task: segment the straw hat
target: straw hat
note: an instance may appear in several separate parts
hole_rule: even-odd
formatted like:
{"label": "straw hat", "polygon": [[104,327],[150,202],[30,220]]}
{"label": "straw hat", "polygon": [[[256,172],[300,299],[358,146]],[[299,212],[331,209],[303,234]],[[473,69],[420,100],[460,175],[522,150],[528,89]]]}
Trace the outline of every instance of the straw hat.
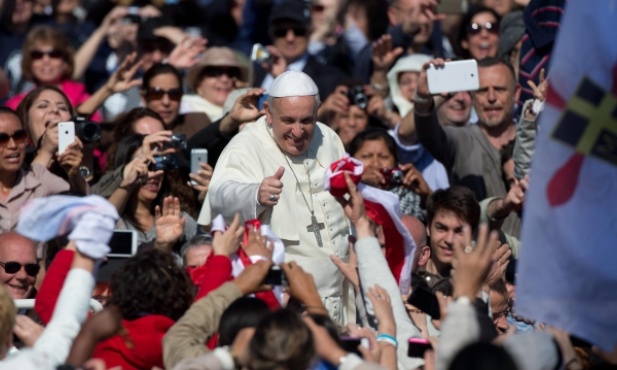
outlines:
{"label": "straw hat", "polygon": [[188,87],[195,92],[201,80],[199,78],[205,68],[214,66],[221,67],[236,67],[240,69],[241,75],[241,79],[244,83],[248,80],[249,68],[241,62],[232,49],[225,47],[210,47],[202,56],[196,65],[189,70],[186,77],[186,82]]}

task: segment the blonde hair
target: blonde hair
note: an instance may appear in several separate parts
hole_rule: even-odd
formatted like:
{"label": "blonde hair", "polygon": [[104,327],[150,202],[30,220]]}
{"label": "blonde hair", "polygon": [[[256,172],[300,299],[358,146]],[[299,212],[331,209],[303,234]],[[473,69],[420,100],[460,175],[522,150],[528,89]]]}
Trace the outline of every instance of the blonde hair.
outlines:
{"label": "blonde hair", "polygon": [[6,288],[2,285],[0,285],[0,361],[5,352],[4,346],[12,341],[13,329],[15,325],[16,315],[17,310],[13,300]]}

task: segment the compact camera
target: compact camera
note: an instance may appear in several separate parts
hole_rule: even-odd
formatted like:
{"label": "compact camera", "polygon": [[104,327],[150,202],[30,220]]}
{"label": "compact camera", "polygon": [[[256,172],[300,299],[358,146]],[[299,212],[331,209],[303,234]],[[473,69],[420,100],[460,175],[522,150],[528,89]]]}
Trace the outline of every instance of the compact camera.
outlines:
{"label": "compact camera", "polygon": [[161,170],[165,171],[172,170],[180,168],[179,167],[177,156],[172,154],[173,155],[168,155],[156,156],[154,157],[155,161],[149,165],[149,171],[153,171],[152,172]]}
{"label": "compact camera", "polygon": [[252,61],[258,64],[272,64],[274,59],[266,47],[259,43],[253,45],[251,56]]}
{"label": "compact camera", "polygon": [[387,187],[392,187],[401,185],[403,183],[404,175],[404,173],[399,169],[383,168],[380,170],[386,182],[385,185]]}
{"label": "compact camera", "polygon": [[167,142],[164,143],[163,149],[167,149],[171,148],[176,149],[177,152],[180,151],[186,150],[187,146],[187,142],[186,135],[184,134],[175,134],[171,136],[171,141]]}
{"label": "compact camera", "polygon": [[366,109],[368,105],[369,99],[364,90],[364,86],[354,86],[348,90],[347,94],[347,98],[349,99],[350,104],[355,105],[362,109]]}

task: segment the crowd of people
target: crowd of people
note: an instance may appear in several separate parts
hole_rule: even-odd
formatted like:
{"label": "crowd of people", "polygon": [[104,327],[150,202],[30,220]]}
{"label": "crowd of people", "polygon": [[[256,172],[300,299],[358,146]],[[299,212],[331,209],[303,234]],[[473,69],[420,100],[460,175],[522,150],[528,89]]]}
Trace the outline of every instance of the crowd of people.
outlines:
{"label": "crowd of people", "polygon": [[[567,4],[566,0],[151,0],[0,0],[0,313],[0,369],[439,369],[588,369],[617,364],[616,354],[604,352],[558,329],[516,314],[516,262],[521,250],[521,223],[537,130],[549,84],[548,71],[552,45]],[[456,59],[477,61],[478,90],[431,94],[427,74],[429,66],[439,69]],[[120,230],[135,235],[136,248],[122,258],[107,245]],[[73,122],[74,134],[66,144],[65,122]],[[35,302],[32,308],[17,308],[22,299]]]}

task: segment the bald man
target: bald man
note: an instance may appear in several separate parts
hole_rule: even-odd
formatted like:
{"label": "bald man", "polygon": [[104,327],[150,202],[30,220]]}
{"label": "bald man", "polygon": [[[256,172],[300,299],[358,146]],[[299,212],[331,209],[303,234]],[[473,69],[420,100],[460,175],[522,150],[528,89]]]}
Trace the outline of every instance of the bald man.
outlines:
{"label": "bald man", "polygon": [[0,281],[7,289],[13,299],[24,299],[33,298],[35,294],[35,284],[40,267],[37,260],[36,253],[36,246],[33,241],[15,232],[12,231],[0,234]]}
{"label": "bald man", "polygon": [[412,262],[412,272],[418,272],[419,267],[425,266],[430,258],[430,248],[427,244],[427,238],[426,227],[418,218],[404,214],[401,219],[401,221],[412,237],[416,245],[416,247]]}

